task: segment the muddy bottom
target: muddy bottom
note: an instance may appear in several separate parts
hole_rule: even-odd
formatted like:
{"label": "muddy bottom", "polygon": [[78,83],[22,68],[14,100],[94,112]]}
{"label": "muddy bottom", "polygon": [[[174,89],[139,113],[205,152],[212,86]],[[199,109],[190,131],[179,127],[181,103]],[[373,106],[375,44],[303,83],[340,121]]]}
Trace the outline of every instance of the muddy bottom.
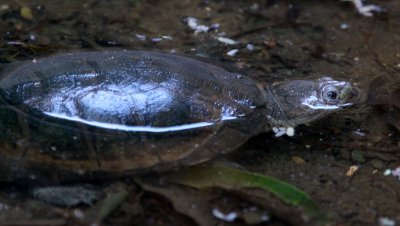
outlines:
{"label": "muddy bottom", "polygon": [[[400,105],[399,97],[400,81],[400,2],[395,0],[367,2],[381,6],[382,10],[370,16],[360,14],[351,2],[343,1],[248,1],[199,0],[161,1],[156,0],[104,1],[49,1],[45,0],[25,1],[1,0],[0,5],[0,59],[1,67],[15,61],[30,60],[60,52],[115,49],[139,49],[178,53],[196,57],[205,57],[208,61],[247,75],[256,81],[268,83],[295,78],[308,79],[329,76],[350,81],[357,84],[366,92],[368,99],[366,103],[328,117],[311,124],[296,127],[294,137],[276,137],[271,133],[262,134],[252,139],[224,160],[248,170],[273,176],[292,184],[308,193],[334,225],[380,225],[390,226],[400,224],[400,176],[392,172],[400,166]],[[271,213],[270,220],[255,223],[262,225],[308,225],[301,211],[291,211],[292,206],[279,204],[266,207],[246,195],[220,190],[197,191],[186,188],[167,187],[163,190],[158,186],[128,178],[118,182],[130,192],[125,202],[105,218],[92,217],[90,222],[81,220],[93,210],[93,206],[86,204],[68,208],[55,207],[33,197],[30,191],[32,186],[2,185],[0,196],[0,224],[25,225],[59,225],[99,223],[106,225],[244,225],[250,222],[242,219],[231,222],[198,216],[176,203],[202,203],[205,199],[216,205],[235,206],[240,209],[257,207]],[[92,185],[106,195],[117,186],[110,182]],[[191,200],[177,199],[184,196]],[[203,210],[209,215],[212,210]]]}

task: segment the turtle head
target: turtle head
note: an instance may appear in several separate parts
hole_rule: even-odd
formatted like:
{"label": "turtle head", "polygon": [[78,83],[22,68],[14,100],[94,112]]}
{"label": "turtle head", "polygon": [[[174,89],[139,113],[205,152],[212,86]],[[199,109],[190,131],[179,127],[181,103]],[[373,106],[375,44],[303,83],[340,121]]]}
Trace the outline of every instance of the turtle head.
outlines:
{"label": "turtle head", "polygon": [[329,77],[324,77],[316,80],[294,80],[275,83],[268,87],[266,89],[267,118],[269,123],[274,126],[293,126],[310,122],[346,107],[351,106],[362,101],[364,96],[360,90],[352,85],[351,82],[335,80]]}

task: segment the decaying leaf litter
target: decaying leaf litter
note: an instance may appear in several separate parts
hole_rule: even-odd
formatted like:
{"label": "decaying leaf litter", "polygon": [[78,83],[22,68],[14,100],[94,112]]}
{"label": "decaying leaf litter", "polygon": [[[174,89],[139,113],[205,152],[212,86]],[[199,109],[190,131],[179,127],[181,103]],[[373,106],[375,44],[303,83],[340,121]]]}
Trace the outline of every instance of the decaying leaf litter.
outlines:
{"label": "decaying leaf litter", "polygon": [[[360,15],[349,2],[329,1],[324,3],[295,1],[288,3],[261,1],[241,1],[237,2],[209,1],[154,2],[132,1],[128,3],[88,1],[84,5],[80,2],[70,2],[64,6],[62,2],[38,2],[34,4],[27,2],[3,1],[0,13],[3,19],[0,23],[2,32],[1,63],[16,60],[29,60],[52,53],[84,49],[120,48],[161,50],[209,57],[218,63],[230,66],[256,79],[268,82],[296,78],[312,78],[324,74],[351,80],[370,90],[373,97],[389,92],[388,96],[379,99],[379,105],[374,102],[345,116],[336,115],[314,124],[297,128],[294,138],[273,138],[273,134],[267,134],[256,137],[229,158],[248,170],[276,177],[293,184],[305,191],[335,223],[349,225],[388,225],[399,220],[397,201],[399,197],[399,182],[388,170],[395,172],[399,165],[398,136],[395,117],[398,110],[394,99],[397,88],[392,86],[398,81],[398,52],[397,42],[399,5],[396,1],[372,2],[385,10],[369,18]],[[33,199],[20,189],[7,186],[2,192],[4,223],[8,218],[20,223],[35,222],[39,224],[63,224],[69,216],[73,219],[79,218],[87,207],[80,207],[74,210],[59,210]],[[128,182],[132,194],[119,209],[106,219],[106,224],[134,222],[165,225],[174,222],[186,223],[194,220],[184,213],[172,214],[168,217],[148,214],[158,206],[168,206],[170,202],[166,196],[152,196]],[[212,27],[209,31],[196,34],[184,19],[189,17],[198,19],[198,24]],[[293,155],[299,157],[306,163],[297,163],[292,160]],[[349,176],[345,175],[353,165],[358,169]],[[266,224],[278,224],[284,220],[279,218]],[[28,7],[32,12],[32,19],[24,8]],[[131,212],[135,213],[124,218],[125,214]],[[282,212],[293,207],[285,207]]]}

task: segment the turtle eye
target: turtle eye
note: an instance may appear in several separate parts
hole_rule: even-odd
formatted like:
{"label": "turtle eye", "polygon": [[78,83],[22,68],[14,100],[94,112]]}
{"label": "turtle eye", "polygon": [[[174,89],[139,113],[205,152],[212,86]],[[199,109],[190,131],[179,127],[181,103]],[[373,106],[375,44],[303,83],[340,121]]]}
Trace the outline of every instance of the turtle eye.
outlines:
{"label": "turtle eye", "polygon": [[337,92],[333,91],[329,91],[327,94],[327,98],[328,96],[329,98],[334,100],[337,99],[337,95],[338,96]]}
{"label": "turtle eye", "polygon": [[336,87],[332,86],[326,86],[323,91],[323,97],[325,101],[329,102],[336,101],[338,100],[340,95],[339,91]]}

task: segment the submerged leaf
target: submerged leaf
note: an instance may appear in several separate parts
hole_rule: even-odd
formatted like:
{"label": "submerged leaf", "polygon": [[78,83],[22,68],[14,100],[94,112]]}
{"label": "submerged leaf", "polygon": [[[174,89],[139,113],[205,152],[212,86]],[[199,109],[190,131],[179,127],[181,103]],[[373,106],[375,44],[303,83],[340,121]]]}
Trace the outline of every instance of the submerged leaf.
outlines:
{"label": "submerged leaf", "polygon": [[195,166],[180,172],[176,172],[168,178],[176,183],[178,183],[200,189],[210,187],[220,187],[228,189],[255,188],[260,188],[272,193],[286,203],[297,206],[303,207],[308,214],[315,216],[319,214],[318,207],[307,194],[290,184],[275,178],[261,174],[221,166],[207,165],[201,165],[199,166]]}

